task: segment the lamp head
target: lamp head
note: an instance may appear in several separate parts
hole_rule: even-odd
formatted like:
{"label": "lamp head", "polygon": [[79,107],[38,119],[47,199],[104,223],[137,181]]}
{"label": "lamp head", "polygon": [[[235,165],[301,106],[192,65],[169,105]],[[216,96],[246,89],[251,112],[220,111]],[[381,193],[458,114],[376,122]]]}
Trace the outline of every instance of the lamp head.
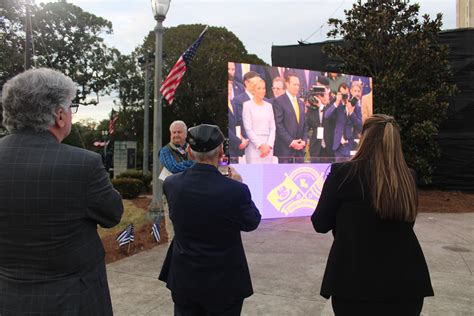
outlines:
{"label": "lamp head", "polygon": [[151,0],[152,8],[154,17],[158,20],[160,17],[163,21],[169,9],[170,4],[171,0]]}

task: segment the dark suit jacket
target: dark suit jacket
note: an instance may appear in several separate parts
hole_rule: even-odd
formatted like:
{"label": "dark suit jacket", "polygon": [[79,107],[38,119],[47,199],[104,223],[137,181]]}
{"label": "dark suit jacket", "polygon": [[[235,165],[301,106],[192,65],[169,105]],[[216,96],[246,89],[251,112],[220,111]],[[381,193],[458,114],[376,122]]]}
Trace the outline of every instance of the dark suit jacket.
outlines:
{"label": "dark suit jacket", "polygon": [[349,141],[349,145],[353,145],[353,142],[356,137],[357,133],[362,130],[362,119],[361,110],[359,106],[355,106],[354,112],[351,115],[347,116],[345,111],[345,107],[341,104],[336,108],[334,104],[330,105],[325,113],[325,118],[329,119],[333,118],[335,121],[335,128],[332,149],[337,150],[341,142],[342,137]]}
{"label": "dark suit jacket", "polygon": [[363,300],[376,300],[406,298],[420,298],[434,295],[426,262],[421,248],[413,230],[413,223],[391,220],[382,220],[377,217],[371,203],[371,197],[369,181],[371,167],[365,162],[358,162],[364,164],[364,171],[344,182],[350,167],[356,162],[347,162],[333,165],[324,185],[318,205],[311,219],[316,232],[325,233],[333,229],[334,238],[323,279],[321,290],[321,296],[328,298],[332,296],[348,299]]}
{"label": "dark suit jacket", "polygon": [[317,138],[317,127],[323,127],[324,129],[323,137],[325,142],[326,148],[326,155],[330,154],[330,157],[332,157],[332,146],[334,135],[334,130],[335,126],[334,122],[334,118],[324,118],[324,114],[327,110],[329,105],[323,108],[322,122],[319,115],[319,107],[309,107],[306,115],[306,119],[308,130],[313,130],[309,141],[310,145],[309,151],[311,157],[322,157],[321,153],[322,149],[322,140]]}
{"label": "dark suit jacket", "polygon": [[235,105],[233,100],[230,101],[233,111],[228,110],[228,123],[229,129],[228,133],[229,137],[229,155],[232,159],[243,155],[244,151],[238,148],[241,143],[241,139],[237,136],[236,131],[236,126],[241,126],[241,134],[244,130],[242,123],[238,123],[238,115],[237,117],[238,111]]}
{"label": "dark suit jacket", "polygon": [[236,125],[242,126],[241,130],[242,136],[247,139],[247,136],[243,127],[242,117],[243,107],[243,103],[250,100],[250,98],[247,92],[245,90],[244,92],[238,95],[234,96],[234,98],[232,101],[235,110],[234,112]]}
{"label": "dark suit jacket", "polygon": [[112,311],[104,263],[104,249],[97,232],[97,223],[103,227],[112,227],[119,223],[123,211],[123,207],[120,195],[114,190],[99,155],[95,153],[60,143],[48,132],[38,134],[27,131],[14,133],[0,139],[0,312],[2,316],[13,315],[111,315]]}
{"label": "dark suit jacket", "polygon": [[299,98],[298,100],[300,119],[298,124],[296,117],[296,114],[290,99],[286,93],[273,100],[273,110],[275,118],[276,132],[276,136],[274,149],[274,153],[278,158],[299,157],[304,156],[304,149],[298,151],[289,147],[292,141],[296,139],[308,140],[305,115],[305,105]]}
{"label": "dark suit jacket", "polygon": [[232,82],[233,91],[233,95],[234,97],[244,92],[245,92],[245,88],[243,84],[241,82],[234,80]]}
{"label": "dark suit jacket", "polygon": [[220,304],[233,303],[251,295],[253,291],[248,267],[241,239],[241,231],[251,231],[257,228],[261,218],[260,214],[251,199],[250,191],[246,185],[223,176],[214,166],[197,163],[192,167],[181,173],[170,176],[164,181],[163,188],[168,201],[170,215],[175,231],[175,236],[170,246],[161,271],[159,279],[167,283],[167,287],[172,291],[175,299],[189,299],[204,304]]}

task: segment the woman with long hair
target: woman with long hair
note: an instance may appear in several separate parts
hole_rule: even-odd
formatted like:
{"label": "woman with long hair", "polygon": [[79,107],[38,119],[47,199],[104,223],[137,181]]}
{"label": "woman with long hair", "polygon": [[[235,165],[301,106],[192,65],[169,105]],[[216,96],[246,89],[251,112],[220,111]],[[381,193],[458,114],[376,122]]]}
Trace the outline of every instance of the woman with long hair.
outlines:
{"label": "woman with long hair", "polygon": [[434,295],[426,262],[422,250],[414,232],[413,227],[417,213],[418,198],[416,185],[413,176],[404,159],[398,124],[391,116],[376,114],[365,121],[358,151],[349,162],[333,164],[324,185],[318,205],[311,218],[315,230],[320,233],[326,233],[332,230],[334,239],[329,255],[321,289],[321,295],[326,298],[331,297],[335,315],[419,315],[422,309],[424,297]]}

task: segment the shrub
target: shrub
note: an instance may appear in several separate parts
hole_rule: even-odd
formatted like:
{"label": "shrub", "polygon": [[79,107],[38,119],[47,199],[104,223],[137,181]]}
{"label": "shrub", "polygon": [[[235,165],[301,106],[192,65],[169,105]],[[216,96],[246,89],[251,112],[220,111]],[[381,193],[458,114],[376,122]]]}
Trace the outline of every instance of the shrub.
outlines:
{"label": "shrub", "polygon": [[141,191],[144,186],[143,182],[141,180],[132,178],[116,178],[118,179],[113,179],[112,182],[113,186],[119,191],[123,198],[127,199],[131,199],[135,198],[139,195]]}
{"label": "shrub", "polygon": [[124,172],[117,176],[117,178],[132,178],[141,180],[143,183],[143,190],[145,191],[149,191],[151,182],[152,181],[152,177],[153,176],[144,174],[142,171],[135,170],[132,170]]}

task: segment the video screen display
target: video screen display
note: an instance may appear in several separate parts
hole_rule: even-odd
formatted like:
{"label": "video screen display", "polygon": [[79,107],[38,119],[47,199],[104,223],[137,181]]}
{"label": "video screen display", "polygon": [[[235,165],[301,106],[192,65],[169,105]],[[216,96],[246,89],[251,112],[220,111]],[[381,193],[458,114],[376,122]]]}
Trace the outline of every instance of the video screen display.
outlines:
{"label": "video screen display", "polygon": [[241,63],[228,62],[228,87],[229,155],[231,164],[273,164],[296,163],[326,163],[347,160],[356,152],[363,122],[373,114],[372,95],[372,78],[347,74],[281,67],[275,67]]}

